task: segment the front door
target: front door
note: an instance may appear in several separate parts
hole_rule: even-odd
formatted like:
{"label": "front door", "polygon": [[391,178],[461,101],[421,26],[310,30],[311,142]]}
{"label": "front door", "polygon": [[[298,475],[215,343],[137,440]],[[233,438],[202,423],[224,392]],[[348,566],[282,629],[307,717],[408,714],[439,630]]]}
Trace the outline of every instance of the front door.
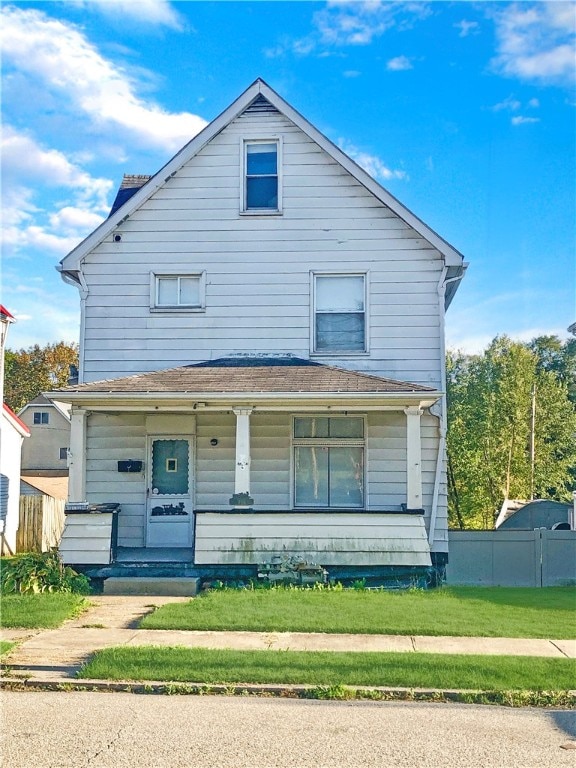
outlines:
{"label": "front door", "polygon": [[150,437],[148,455],[147,510],[147,547],[191,547],[193,518],[191,485],[192,447],[190,439],[179,437]]}

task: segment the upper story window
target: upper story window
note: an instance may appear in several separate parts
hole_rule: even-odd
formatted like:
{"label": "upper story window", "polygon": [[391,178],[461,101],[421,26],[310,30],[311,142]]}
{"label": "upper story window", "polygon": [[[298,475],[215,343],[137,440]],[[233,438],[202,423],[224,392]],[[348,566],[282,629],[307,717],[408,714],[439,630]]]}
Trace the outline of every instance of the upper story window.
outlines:
{"label": "upper story window", "polygon": [[278,140],[244,141],[244,176],[242,208],[243,212],[268,213],[277,213],[281,211],[280,178],[280,144]]}
{"label": "upper story window", "polygon": [[205,308],[205,278],[204,273],[178,274],[158,274],[152,273],[151,280],[151,309],[158,311],[198,311]]}
{"label": "upper story window", "polygon": [[367,351],[366,305],[366,274],[314,274],[313,349],[317,353],[363,353]]}
{"label": "upper story window", "polygon": [[45,425],[49,423],[49,412],[33,412],[33,421],[34,425]]}

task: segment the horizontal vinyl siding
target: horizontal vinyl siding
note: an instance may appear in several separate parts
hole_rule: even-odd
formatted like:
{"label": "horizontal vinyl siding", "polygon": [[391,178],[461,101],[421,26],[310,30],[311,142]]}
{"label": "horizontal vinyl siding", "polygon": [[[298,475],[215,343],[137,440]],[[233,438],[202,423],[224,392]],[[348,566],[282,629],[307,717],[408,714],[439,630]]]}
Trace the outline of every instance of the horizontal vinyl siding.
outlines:
{"label": "horizontal vinyl siding", "polygon": [[92,503],[118,502],[121,506],[118,522],[118,545],[123,546],[144,546],[146,489],[144,473],[118,473],[117,464],[119,460],[137,459],[146,462],[146,434],[144,414],[126,414],[118,415],[95,413],[88,416],[86,460],[86,498]]}
{"label": "horizontal vinyl siding", "polygon": [[[356,270],[369,272],[370,300],[370,356],[316,358],[320,361],[438,386],[440,346],[436,288],[442,264],[439,254],[285,118],[277,114],[247,114],[235,120],[118,228],[123,240],[115,244],[110,237],[85,259],[84,271],[89,288],[84,343],[85,381],[94,380],[200,361],[238,352],[286,352],[305,357],[310,355],[310,270]],[[271,138],[282,134],[284,214],[280,216],[239,216],[240,176],[239,152],[242,138]],[[149,313],[150,270],[206,271],[206,310],[192,314]]]}

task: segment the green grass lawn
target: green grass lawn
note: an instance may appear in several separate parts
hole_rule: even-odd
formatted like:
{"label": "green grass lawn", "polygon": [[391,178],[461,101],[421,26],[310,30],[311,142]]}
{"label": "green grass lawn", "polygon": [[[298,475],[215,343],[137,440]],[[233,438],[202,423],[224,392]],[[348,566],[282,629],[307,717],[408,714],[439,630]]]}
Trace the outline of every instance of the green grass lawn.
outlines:
{"label": "green grass lawn", "polygon": [[76,594],[62,593],[42,593],[38,594],[15,594],[3,595],[0,599],[0,626],[7,628],[54,628],[60,626],[64,620],[81,614],[89,604],[85,597]]}
{"label": "green grass lawn", "polygon": [[6,653],[12,648],[14,647],[15,643],[10,641],[6,641],[0,640],[0,656]]}
{"label": "green grass lawn", "polygon": [[168,604],[143,619],[140,626],[147,629],[279,631],[416,635],[437,635],[568,639],[576,637],[576,589],[567,587],[551,588],[461,588],[454,587],[437,590],[395,592],[387,591],[233,590],[206,592],[189,602]]}
{"label": "green grass lawn", "polygon": [[140,681],[148,680],[207,683],[269,683],[286,684],[424,687],[487,690],[568,690],[576,687],[576,670],[573,660],[530,657],[455,655],[412,653],[349,653],[277,651],[239,651],[174,647],[141,646],[109,648],[98,652],[79,674],[80,678]]}

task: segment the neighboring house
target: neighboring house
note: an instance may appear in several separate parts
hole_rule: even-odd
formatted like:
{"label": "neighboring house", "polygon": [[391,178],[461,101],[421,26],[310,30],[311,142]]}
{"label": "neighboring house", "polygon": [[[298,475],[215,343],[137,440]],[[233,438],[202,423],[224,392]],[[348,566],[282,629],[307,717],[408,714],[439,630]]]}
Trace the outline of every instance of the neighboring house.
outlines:
{"label": "neighboring house", "polygon": [[39,395],[23,407],[18,414],[20,418],[28,427],[31,435],[23,446],[22,455],[22,473],[25,474],[29,471],[42,471],[57,472],[61,475],[68,475],[67,456],[70,439],[70,423],[69,406],[48,400],[43,395]]}
{"label": "neighboring house", "polygon": [[[393,197],[260,79],[152,177],[128,177],[109,218],[60,263],[62,278],[79,289],[81,301],[80,383],[47,395],[71,404],[70,502],[119,503],[118,552],[148,563],[178,547],[198,569],[221,574],[250,573],[274,556],[293,555],[325,566],[332,575],[394,578],[441,577],[448,555],[445,467],[445,381],[444,314],[466,270],[460,254]],[[84,537],[77,547],[91,548]]]}
{"label": "neighboring house", "polygon": [[572,523],[572,517],[573,505],[552,500],[539,499],[531,501],[519,500],[505,500],[503,504],[494,528],[501,530],[532,530],[542,528],[558,530],[570,530]]}
{"label": "neighboring house", "polygon": [[20,475],[21,449],[24,438],[28,438],[30,434],[28,428],[7,405],[3,403],[0,428],[0,522],[1,554],[14,554],[16,550],[16,539],[19,523]]}

